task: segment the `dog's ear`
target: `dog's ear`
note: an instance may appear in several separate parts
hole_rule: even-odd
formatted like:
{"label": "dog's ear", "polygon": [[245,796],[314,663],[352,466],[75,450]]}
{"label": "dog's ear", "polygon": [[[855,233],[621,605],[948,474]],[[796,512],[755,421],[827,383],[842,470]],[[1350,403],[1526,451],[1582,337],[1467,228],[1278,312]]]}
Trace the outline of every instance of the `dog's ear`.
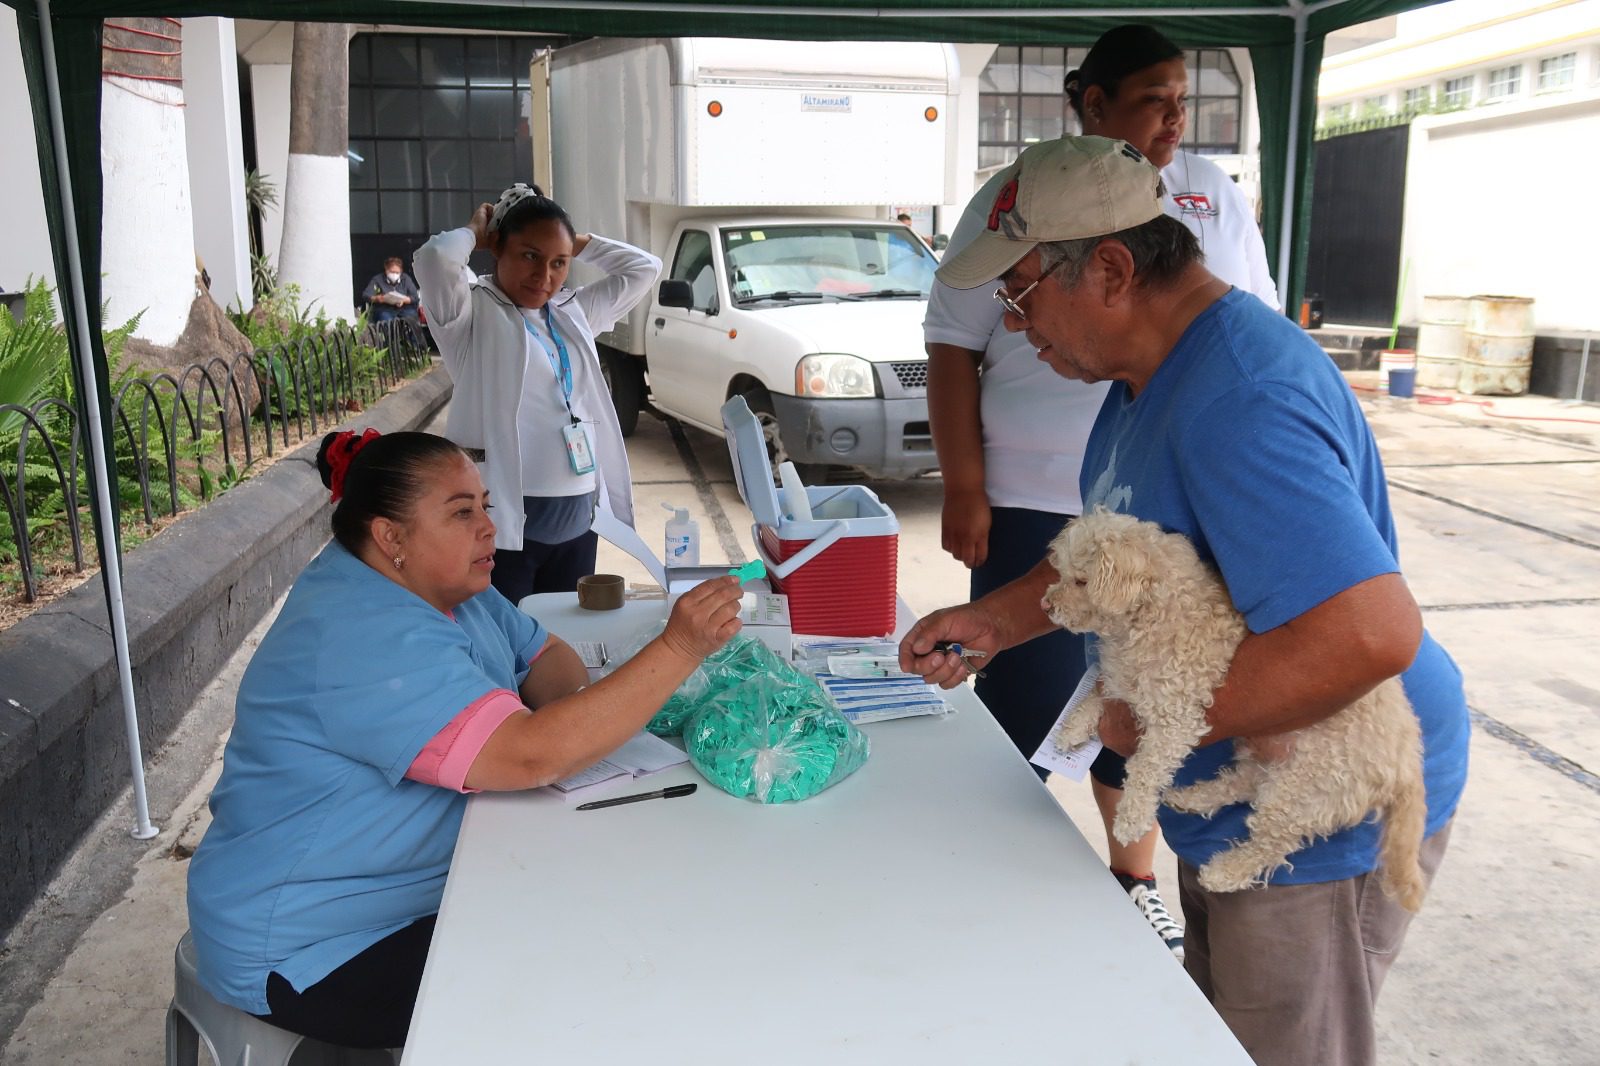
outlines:
{"label": "dog's ear", "polygon": [[1145,599],[1154,578],[1155,566],[1146,537],[1141,535],[1136,524],[1124,525],[1120,523],[1103,530],[1097,540],[1097,560],[1088,580],[1088,592],[1092,600],[1107,614],[1122,617],[1132,615]]}

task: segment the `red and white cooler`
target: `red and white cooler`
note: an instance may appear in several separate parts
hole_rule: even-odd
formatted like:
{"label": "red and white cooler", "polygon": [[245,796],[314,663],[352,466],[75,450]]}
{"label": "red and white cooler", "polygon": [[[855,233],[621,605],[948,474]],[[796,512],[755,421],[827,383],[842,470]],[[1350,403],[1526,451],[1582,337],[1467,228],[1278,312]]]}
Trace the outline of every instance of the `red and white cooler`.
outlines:
{"label": "red and white cooler", "polygon": [[785,515],[774,484],[761,426],[742,397],[735,396],[721,410],[739,492],[755,518],[752,535],[775,591],[787,594],[792,632],[809,635],[880,636],[892,633],[896,623],[896,579],[898,555],[898,523],[892,512],[869,490],[861,485],[804,487],[813,517],[804,522]]}

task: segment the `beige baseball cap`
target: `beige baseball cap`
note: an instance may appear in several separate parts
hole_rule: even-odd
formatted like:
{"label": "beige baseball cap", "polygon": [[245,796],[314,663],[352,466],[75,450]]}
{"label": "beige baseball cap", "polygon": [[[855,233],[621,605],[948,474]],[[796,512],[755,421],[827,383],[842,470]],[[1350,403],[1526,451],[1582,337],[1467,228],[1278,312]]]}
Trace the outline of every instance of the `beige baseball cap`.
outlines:
{"label": "beige baseball cap", "polygon": [[1074,240],[1103,236],[1146,223],[1163,213],[1164,190],[1158,169],[1128,142],[1093,136],[1069,136],[1029,147],[1008,169],[987,217],[987,228],[957,254],[946,258],[936,272],[938,279],[955,288],[973,288],[998,278],[1041,242]]}

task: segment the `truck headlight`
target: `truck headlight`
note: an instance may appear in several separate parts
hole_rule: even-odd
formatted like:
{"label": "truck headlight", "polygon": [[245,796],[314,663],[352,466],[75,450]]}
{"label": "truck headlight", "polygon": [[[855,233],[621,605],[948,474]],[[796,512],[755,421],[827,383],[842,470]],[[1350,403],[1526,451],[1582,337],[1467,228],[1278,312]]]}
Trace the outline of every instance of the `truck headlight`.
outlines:
{"label": "truck headlight", "polygon": [[796,371],[796,394],[802,396],[829,398],[869,398],[876,395],[876,385],[872,363],[855,355],[832,353],[820,353],[806,356],[798,363]]}

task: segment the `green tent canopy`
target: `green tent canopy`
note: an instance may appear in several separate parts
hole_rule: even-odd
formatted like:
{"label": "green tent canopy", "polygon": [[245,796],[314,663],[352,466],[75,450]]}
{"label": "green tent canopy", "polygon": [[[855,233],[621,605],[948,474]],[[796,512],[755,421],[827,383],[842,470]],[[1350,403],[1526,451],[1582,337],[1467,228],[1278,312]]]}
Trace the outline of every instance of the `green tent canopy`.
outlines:
{"label": "green tent canopy", "polygon": [[100,58],[102,19],[133,16],[198,16],[385,24],[593,36],[720,36],[814,40],[908,40],[1049,45],[1088,45],[1107,29],[1125,22],[1151,22],[1183,47],[1248,47],[1255,70],[1259,114],[1265,240],[1286,309],[1298,308],[1307,246],[1312,139],[1317,81],[1326,34],[1348,26],[1438,2],[1428,0],[967,0],[958,6],[937,6],[909,0],[809,0],[803,3],[739,0],[176,0],[1,0],[16,9],[62,308],[72,346],[79,396],[98,396],[98,409],[84,411],[92,453],[96,526],[123,683],[140,835],[149,835],[124,628],[116,553],[104,550],[116,511],[104,478],[111,428],[100,414],[110,410],[104,350],[90,310],[100,306],[102,183],[100,167]]}

